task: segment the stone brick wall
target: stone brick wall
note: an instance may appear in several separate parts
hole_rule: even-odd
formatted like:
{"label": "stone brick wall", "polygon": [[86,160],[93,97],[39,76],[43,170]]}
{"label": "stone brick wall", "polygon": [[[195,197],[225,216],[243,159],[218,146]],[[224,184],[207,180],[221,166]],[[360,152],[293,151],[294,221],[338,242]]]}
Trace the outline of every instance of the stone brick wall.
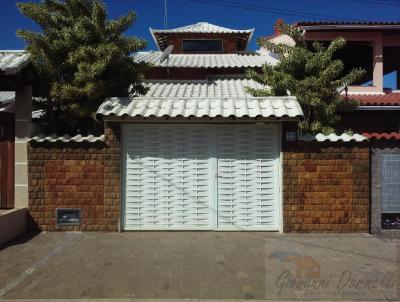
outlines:
{"label": "stone brick wall", "polygon": [[379,236],[391,239],[400,239],[400,229],[383,229],[381,224],[382,206],[382,156],[385,154],[400,154],[400,142],[396,141],[385,141],[381,142],[373,142],[371,153],[371,233]]}
{"label": "stone brick wall", "polygon": [[369,232],[369,147],[345,144],[329,145],[318,143],[302,143],[284,147],[283,151],[283,210],[284,232]]}
{"label": "stone brick wall", "polygon": [[[29,201],[29,210],[31,218],[30,227],[35,227],[41,230],[49,231],[60,230],[103,231],[118,231],[120,215],[120,155],[119,128],[111,125],[105,128],[105,143],[77,143],[73,142],[63,143],[44,143],[30,142],[28,146]],[[81,208],[81,226],[57,226],[55,214],[56,208]]]}

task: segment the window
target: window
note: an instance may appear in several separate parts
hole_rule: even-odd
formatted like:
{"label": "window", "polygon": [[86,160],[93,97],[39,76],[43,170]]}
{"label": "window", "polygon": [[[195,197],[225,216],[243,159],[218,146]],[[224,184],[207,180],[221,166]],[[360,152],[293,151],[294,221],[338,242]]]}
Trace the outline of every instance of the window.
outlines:
{"label": "window", "polygon": [[182,43],[182,50],[185,52],[208,52],[206,51],[215,52],[222,52],[222,40],[183,40]]}
{"label": "window", "polygon": [[334,58],[342,60],[344,67],[344,73],[348,73],[354,68],[363,68],[366,72],[362,79],[350,85],[373,86],[373,47],[366,42],[349,41],[344,48],[339,50],[335,53]]}
{"label": "window", "polygon": [[[350,72],[354,68],[363,68],[366,72],[362,79],[350,85],[363,86],[372,86],[373,76],[373,48],[368,42],[360,41],[349,41],[345,47],[335,52],[333,59],[340,59],[344,65],[344,69],[343,74]],[[319,41],[323,46],[328,47],[331,42],[323,41]],[[312,43],[315,41],[308,41],[307,44],[312,50]]]}

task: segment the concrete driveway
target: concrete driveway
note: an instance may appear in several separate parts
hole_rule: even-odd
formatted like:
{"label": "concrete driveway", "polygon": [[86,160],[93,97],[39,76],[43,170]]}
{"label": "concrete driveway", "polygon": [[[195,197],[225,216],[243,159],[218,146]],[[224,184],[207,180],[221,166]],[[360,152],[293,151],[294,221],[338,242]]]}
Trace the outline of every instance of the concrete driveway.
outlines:
{"label": "concrete driveway", "polygon": [[317,299],[350,300],[400,300],[397,283],[399,275],[399,243],[384,241],[366,234],[349,235],[337,234],[290,234],[242,232],[137,232],[132,233],[42,233],[30,239],[20,239],[0,249],[0,298],[20,299],[25,298],[37,299],[76,298],[188,298],[211,299],[292,299],[313,300]]}

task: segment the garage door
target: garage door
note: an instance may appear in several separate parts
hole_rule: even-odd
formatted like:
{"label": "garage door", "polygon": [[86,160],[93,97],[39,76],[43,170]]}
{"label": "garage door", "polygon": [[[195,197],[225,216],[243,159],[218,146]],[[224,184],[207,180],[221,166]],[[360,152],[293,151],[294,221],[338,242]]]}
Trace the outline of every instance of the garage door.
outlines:
{"label": "garage door", "polygon": [[206,125],[187,125],[135,124],[124,126],[123,137],[124,145],[123,226],[124,230],[244,230],[278,230],[278,141],[277,125],[228,125],[224,126]]}
{"label": "garage door", "polygon": [[247,230],[251,229],[278,230],[278,207],[277,203],[278,189],[278,152],[277,148],[278,142],[277,128],[271,125],[262,126],[246,125],[236,126],[217,126],[217,133],[218,185],[218,229]]}

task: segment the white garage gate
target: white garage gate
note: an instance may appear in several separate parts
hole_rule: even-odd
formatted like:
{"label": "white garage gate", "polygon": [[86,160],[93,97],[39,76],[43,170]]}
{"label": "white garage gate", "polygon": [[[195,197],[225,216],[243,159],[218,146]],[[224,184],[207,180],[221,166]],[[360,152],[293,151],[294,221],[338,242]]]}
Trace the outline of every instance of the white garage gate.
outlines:
{"label": "white garage gate", "polygon": [[257,125],[253,124],[217,125],[195,124],[128,124],[123,126],[124,163],[123,206],[123,230],[279,230],[279,198],[278,181],[279,175],[278,124]]}

